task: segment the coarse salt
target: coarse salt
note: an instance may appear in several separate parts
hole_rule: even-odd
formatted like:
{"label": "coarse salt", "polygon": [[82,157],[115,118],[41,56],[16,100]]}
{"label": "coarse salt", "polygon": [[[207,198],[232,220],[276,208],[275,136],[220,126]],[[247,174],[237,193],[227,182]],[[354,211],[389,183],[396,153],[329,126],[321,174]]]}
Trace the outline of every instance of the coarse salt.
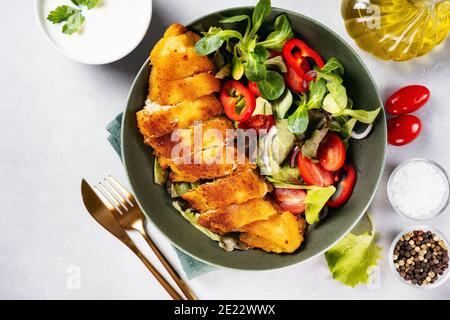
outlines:
{"label": "coarse salt", "polygon": [[414,219],[423,220],[435,216],[443,209],[447,202],[449,195],[449,184],[446,174],[436,165],[426,160],[413,160],[406,163],[398,168],[394,173],[389,184],[389,198],[394,207],[403,214]]}

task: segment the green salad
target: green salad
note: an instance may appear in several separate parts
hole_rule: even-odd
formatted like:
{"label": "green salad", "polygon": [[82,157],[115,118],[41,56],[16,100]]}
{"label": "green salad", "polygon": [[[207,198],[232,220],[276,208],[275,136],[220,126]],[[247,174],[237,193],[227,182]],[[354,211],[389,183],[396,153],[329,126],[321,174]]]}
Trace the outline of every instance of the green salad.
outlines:
{"label": "green salad", "polygon": [[[196,44],[195,49],[198,54],[211,57],[215,63],[218,71],[216,77],[224,80],[220,96],[227,117],[234,121],[236,127],[245,130],[256,130],[260,138],[256,162],[262,175],[274,185],[273,197],[282,208],[294,214],[304,213],[309,225],[316,223],[325,216],[328,208],[338,208],[344,205],[350,197],[356,182],[356,171],[347,155],[350,139],[364,139],[369,133],[381,109],[366,110],[355,104],[348,95],[343,78],[345,71],[343,64],[335,57],[325,57],[302,39],[302,34],[295,34],[287,16],[282,13],[266,26],[264,30],[271,29],[268,34],[260,32],[271,11],[271,0],[260,0],[251,15],[239,15],[223,18],[220,25],[211,27]],[[364,128],[359,132],[354,132],[357,125]],[[235,29],[245,30],[242,34]]]}

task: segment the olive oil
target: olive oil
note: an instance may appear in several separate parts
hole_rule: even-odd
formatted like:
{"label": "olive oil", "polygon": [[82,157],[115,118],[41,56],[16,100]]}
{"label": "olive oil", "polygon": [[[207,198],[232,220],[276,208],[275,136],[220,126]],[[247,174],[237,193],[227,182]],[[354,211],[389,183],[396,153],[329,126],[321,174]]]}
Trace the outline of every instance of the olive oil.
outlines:
{"label": "olive oil", "polygon": [[387,60],[404,61],[427,54],[436,46],[444,41],[450,29],[450,0],[342,0],[341,12],[344,19],[346,28],[350,36],[354,39],[358,46],[380,58]]}

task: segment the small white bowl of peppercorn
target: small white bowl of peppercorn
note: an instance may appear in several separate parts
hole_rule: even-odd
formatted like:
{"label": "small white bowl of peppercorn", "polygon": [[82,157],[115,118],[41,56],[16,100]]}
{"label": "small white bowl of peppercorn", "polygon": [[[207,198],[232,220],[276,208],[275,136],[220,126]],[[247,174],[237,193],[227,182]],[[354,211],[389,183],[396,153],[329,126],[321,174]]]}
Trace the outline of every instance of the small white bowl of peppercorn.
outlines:
{"label": "small white bowl of peppercorn", "polygon": [[391,246],[389,261],[394,273],[403,282],[411,286],[426,289],[435,288],[441,285],[448,279],[449,273],[448,263],[449,259],[448,251],[449,243],[445,236],[439,231],[430,227],[416,226],[400,233],[394,240]]}

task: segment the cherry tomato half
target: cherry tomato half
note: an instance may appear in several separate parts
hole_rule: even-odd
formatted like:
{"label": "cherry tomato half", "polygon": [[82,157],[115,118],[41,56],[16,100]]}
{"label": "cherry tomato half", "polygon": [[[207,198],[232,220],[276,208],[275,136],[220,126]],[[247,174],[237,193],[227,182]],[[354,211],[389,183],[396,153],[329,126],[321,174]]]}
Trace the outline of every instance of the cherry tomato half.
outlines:
{"label": "cherry tomato half", "polygon": [[250,118],[256,106],[256,100],[254,94],[244,85],[238,81],[234,80],[228,80],[223,86],[220,95],[220,100],[224,107],[225,114],[231,119],[235,121],[241,122],[246,120]]}
{"label": "cherry tomato half", "polygon": [[256,82],[250,81],[248,83],[248,87],[251,92],[256,96],[261,96],[261,93],[258,87]]}
{"label": "cherry tomato half", "polygon": [[417,117],[413,115],[400,115],[399,117],[393,118],[388,121],[388,141],[391,145],[398,146],[402,146],[407,144],[413,141],[418,137],[422,130],[422,124],[421,120]]}
{"label": "cherry tomato half", "polygon": [[305,183],[309,185],[313,185],[321,187],[325,187],[329,186],[333,184],[333,176],[332,172],[325,170],[320,163],[314,163],[310,158],[303,156],[300,152],[298,159],[298,166],[301,176]]}
{"label": "cherry tomato half", "polygon": [[327,203],[328,206],[332,208],[336,208],[340,207],[346,203],[350,197],[353,192],[354,186],[356,182],[356,176],[357,178],[356,172],[354,168],[350,163],[346,163],[341,170],[335,173],[336,191]]}
{"label": "cherry tomato half", "polygon": [[344,143],[338,135],[334,133],[328,133],[323,140],[319,146],[317,155],[320,162],[323,168],[329,171],[337,171],[342,168],[345,162],[346,158],[346,149]]}
{"label": "cherry tomato half", "polygon": [[430,97],[430,93],[429,89],[424,86],[420,85],[412,85],[401,88],[390,96],[387,100],[385,104],[385,108],[387,112],[393,115],[401,115],[415,112],[429,101]]}
{"label": "cherry tomato half", "polygon": [[[309,86],[309,82],[303,78],[295,71],[295,69],[288,65],[287,66],[287,72],[285,75],[285,81],[289,88],[295,92],[297,93],[301,93],[305,92],[308,88]],[[309,71],[311,69],[309,64],[307,60],[305,58],[301,63],[302,69],[305,73]]]}
{"label": "cherry tomato half", "polygon": [[261,115],[254,115],[252,116],[247,120],[238,124],[238,128],[243,129],[251,129],[249,128],[255,129],[259,134],[261,129],[269,130],[274,124],[275,123],[274,118],[272,115],[265,115],[259,114]]}
{"label": "cherry tomato half", "polygon": [[304,190],[298,189],[300,190],[294,189],[274,189],[274,195],[277,202],[282,209],[290,212],[293,214],[299,214],[305,211],[306,207],[305,200],[307,194]]}

